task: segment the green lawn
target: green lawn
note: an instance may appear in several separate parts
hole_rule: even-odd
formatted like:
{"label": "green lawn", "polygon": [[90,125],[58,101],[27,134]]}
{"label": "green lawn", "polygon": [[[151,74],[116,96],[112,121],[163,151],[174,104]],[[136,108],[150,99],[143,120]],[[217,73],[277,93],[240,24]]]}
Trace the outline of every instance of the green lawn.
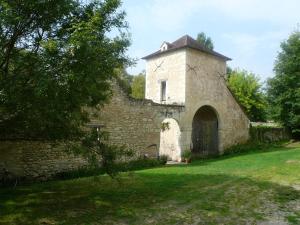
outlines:
{"label": "green lawn", "polygon": [[264,152],[255,152],[246,154],[203,161],[196,161],[189,165],[177,165],[139,171],[132,173],[121,174],[121,183],[111,180],[108,176],[103,176],[77,179],[65,181],[55,181],[9,189],[0,189],[0,224],[119,224],[257,224],[300,224],[300,147],[291,148],[282,147]]}

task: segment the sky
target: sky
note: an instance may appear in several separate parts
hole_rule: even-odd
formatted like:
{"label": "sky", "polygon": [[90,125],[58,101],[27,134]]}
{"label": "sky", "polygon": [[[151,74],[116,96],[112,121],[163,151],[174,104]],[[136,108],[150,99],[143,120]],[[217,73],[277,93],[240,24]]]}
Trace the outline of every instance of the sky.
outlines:
{"label": "sky", "polygon": [[194,38],[202,31],[212,38],[214,45],[214,50],[233,59],[227,64],[233,68],[245,69],[254,73],[263,81],[270,77],[274,76],[273,69],[275,59],[280,49],[280,43],[288,38],[293,31],[300,27],[300,0],[186,0],[123,0],[122,8],[127,14],[127,20],[129,24],[132,43],[128,51],[130,57],[137,59],[137,64],[133,67],[127,69],[130,74],[137,74],[145,69],[145,62],[141,58],[153,52],[157,51],[164,41],[172,42],[181,37],[187,34]]}

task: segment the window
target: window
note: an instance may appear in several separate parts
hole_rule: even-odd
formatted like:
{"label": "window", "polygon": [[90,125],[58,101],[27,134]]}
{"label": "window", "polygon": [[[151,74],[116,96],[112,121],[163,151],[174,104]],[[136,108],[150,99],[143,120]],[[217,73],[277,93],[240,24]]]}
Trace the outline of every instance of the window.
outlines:
{"label": "window", "polygon": [[168,50],[168,44],[167,43],[163,43],[163,45],[162,45],[160,50],[163,51]]}
{"label": "window", "polygon": [[161,102],[165,102],[166,100],[166,81],[161,81]]}

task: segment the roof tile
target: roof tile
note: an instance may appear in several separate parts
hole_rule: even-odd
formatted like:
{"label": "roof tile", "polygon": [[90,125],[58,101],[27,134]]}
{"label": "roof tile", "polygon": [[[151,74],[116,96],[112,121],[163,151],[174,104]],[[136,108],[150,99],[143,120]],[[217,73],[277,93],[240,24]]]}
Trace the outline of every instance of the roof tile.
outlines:
{"label": "roof tile", "polygon": [[207,53],[213,55],[226,61],[231,59],[219,53],[209,49],[204,46],[194,39],[188,35],[186,35],[182,37],[171,43],[172,44],[168,43],[168,49],[163,51],[159,50],[153,53],[142,58],[143,59],[148,59],[170,52],[184,48],[190,48]]}

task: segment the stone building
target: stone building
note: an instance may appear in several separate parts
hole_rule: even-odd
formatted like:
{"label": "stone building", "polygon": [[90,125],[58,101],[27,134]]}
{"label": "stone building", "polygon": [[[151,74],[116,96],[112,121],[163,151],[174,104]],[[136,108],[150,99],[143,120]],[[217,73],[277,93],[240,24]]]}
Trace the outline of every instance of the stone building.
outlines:
{"label": "stone building", "polygon": [[[229,58],[218,53],[207,49],[188,36],[184,36],[172,43],[164,42],[158,51],[145,57],[146,63],[146,100],[139,100],[131,98],[115,83],[113,83],[113,95],[109,103],[99,110],[91,109],[91,126],[107,130],[110,134],[110,143],[117,145],[124,145],[134,150],[139,154],[154,157],[161,155],[168,155],[169,159],[177,161],[181,159],[181,155],[184,150],[190,150],[197,154],[205,155],[220,154],[227,148],[235,144],[247,141],[249,134],[249,120],[226,85],[224,77],[226,73],[226,62]],[[63,153],[63,145],[40,142],[20,141],[0,141],[0,179],[2,170],[8,171],[16,176],[37,179],[43,179],[63,171],[72,170],[85,165],[86,161],[76,156]]]}
{"label": "stone building", "polygon": [[192,38],[186,35],[171,43],[164,42],[158,51],[143,58],[146,62],[146,80],[145,101],[131,99],[116,86],[111,102],[101,110],[94,113],[94,122],[103,124],[110,133],[111,142],[117,144],[124,144],[142,154],[153,156],[165,154],[172,160],[180,160],[182,151],[188,150],[201,155],[221,154],[225,149],[235,144],[245,142],[249,137],[249,120],[227,86],[224,78],[226,74],[226,62],[229,58],[214,51],[207,49]]}

